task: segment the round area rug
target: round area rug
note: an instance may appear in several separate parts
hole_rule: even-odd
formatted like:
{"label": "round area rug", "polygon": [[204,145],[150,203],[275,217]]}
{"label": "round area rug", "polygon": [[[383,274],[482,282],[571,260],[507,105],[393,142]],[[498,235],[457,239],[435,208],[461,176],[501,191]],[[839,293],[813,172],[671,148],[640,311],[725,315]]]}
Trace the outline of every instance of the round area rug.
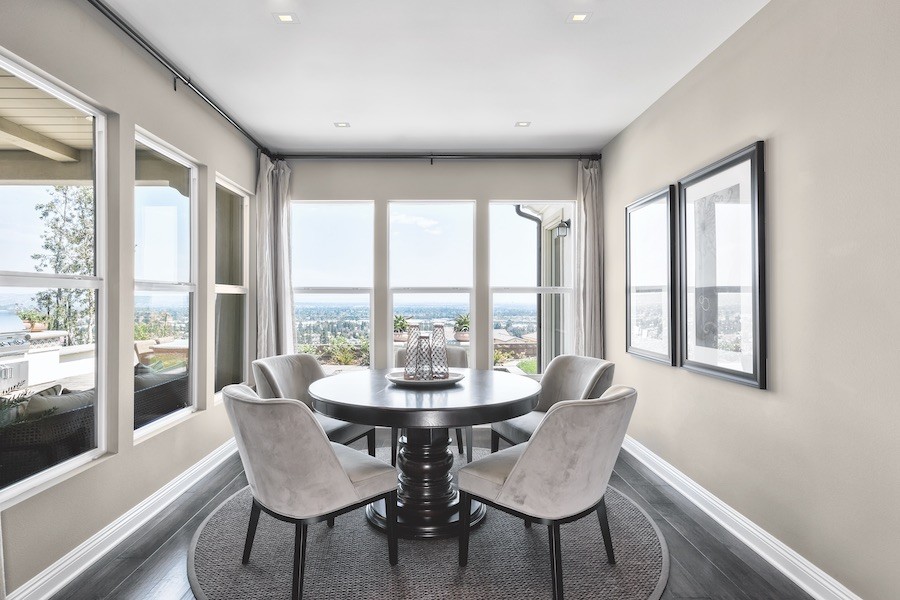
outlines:
{"label": "round area rug", "polygon": [[[471,533],[468,567],[457,566],[457,538],[438,540],[399,540],[399,565],[389,566],[386,536],[369,525],[362,508],[338,517],[330,530],[324,522],[309,527],[303,597],[311,599],[546,599],[551,597],[548,527],[536,525],[526,529],[522,521],[490,507],[485,522]],[[616,564],[608,565],[597,517],[590,515],[561,527],[564,591],[567,599],[659,600],[670,572],[668,552],[660,531],[643,510],[611,486],[606,496]],[[290,598],[294,526],[261,513],[249,565],[240,564],[252,499],[249,486],[230,497],[205,520],[195,535],[188,556],[188,575],[192,590],[199,600],[277,600]],[[378,448],[378,458],[389,461],[389,448]],[[455,452],[454,474],[465,459]],[[487,455],[487,449],[475,448],[475,459]]]}

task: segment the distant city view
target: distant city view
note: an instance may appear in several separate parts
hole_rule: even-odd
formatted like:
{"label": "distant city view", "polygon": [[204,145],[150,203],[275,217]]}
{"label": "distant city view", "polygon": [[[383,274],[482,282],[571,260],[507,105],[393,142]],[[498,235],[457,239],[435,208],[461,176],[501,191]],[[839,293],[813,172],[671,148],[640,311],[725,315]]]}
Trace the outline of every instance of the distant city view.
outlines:
{"label": "distant city view", "polygon": [[[297,302],[294,309],[296,329],[295,342],[298,351],[316,355],[321,361],[328,364],[366,366],[369,362],[370,309],[368,303],[319,303]],[[524,360],[532,360],[536,354],[537,314],[535,305],[510,303],[494,305],[493,334],[495,345],[495,364],[517,364],[526,371],[533,367],[532,363],[520,364]],[[431,330],[435,322],[443,322],[448,345],[468,344],[468,340],[458,341],[454,337],[457,318],[469,316],[469,305],[457,303],[399,304],[394,307],[394,314],[409,320],[418,320],[423,329]],[[400,343],[403,332],[397,331],[394,340]]]}

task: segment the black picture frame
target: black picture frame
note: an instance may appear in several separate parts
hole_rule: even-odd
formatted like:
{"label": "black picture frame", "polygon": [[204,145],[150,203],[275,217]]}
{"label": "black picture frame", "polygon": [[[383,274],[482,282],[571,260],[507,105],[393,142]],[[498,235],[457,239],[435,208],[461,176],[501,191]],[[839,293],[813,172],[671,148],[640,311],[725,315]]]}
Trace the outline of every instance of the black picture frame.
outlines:
{"label": "black picture frame", "polygon": [[[626,207],[626,352],[639,357],[669,365],[675,365],[676,333],[675,303],[676,293],[675,245],[676,221],[676,187],[671,185],[641,198]],[[636,277],[635,269],[642,267],[635,262],[645,263],[649,261],[654,262],[654,271],[658,274],[653,279],[664,277],[665,288],[652,285],[637,286],[634,281],[647,276],[641,273]],[[658,239],[660,235],[666,236],[663,244],[655,243],[640,260],[635,261],[633,241]],[[662,303],[646,305],[639,311],[633,302],[635,293],[663,294]],[[651,331],[655,326],[663,339],[637,339],[633,337],[636,330]],[[657,210],[656,223],[647,223],[638,216],[661,205],[663,210]]]}
{"label": "black picture frame", "polygon": [[766,351],[764,173],[764,142],[758,141],[683,178],[678,182],[679,294],[679,365],[685,369],[762,389],[766,388]]}

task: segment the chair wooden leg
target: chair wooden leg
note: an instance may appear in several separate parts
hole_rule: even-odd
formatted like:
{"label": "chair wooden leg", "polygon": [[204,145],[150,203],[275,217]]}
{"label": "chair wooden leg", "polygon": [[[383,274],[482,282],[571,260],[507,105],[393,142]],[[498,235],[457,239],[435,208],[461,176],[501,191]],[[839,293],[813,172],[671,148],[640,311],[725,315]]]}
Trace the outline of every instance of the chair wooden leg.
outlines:
{"label": "chair wooden leg", "polygon": [[385,500],[386,504],[387,532],[389,551],[389,564],[393,566],[398,563],[398,552],[397,529],[396,525],[397,517],[397,491],[392,491]]}
{"label": "chair wooden leg", "polygon": [[254,498],[252,505],[243,554],[242,560],[242,564],[247,564],[249,560],[261,510],[260,506]]}
{"label": "chair wooden leg", "polygon": [[607,509],[604,496],[601,500],[597,508],[597,512],[609,564],[616,564],[609,525]]}
{"label": "chair wooden leg", "polygon": [[396,427],[391,427],[391,465],[395,467],[397,462],[398,445],[399,429]]}
{"label": "chair wooden leg", "polygon": [[327,520],[327,525],[329,528],[333,528],[334,527],[335,519],[332,517]]}
{"label": "chair wooden leg", "polygon": [[305,566],[307,535],[307,525],[298,523],[295,526],[294,562],[293,566],[292,589],[292,600],[301,600],[302,594]]}
{"label": "chair wooden leg", "polygon": [[376,453],[376,433],[374,427],[367,434],[368,450],[369,456],[375,457]]}
{"label": "chair wooden leg", "polygon": [[551,568],[552,578],[553,600],[563,600],[563,581],[560,534],[559,524],[555,523],[548,526],[548,530],[550,541]]}
{"label": "chair wooden leg", "polygon": [[457,428],[455,429],[459,453],[462,454],[464,453],[463,436],[463,432],[462,428]]}
{"label": "chair wooden leg", "polygon": [[499,449],[500,436],[492,428],[491,433],[491,453],[497,452]]}
{"label": "chair wooden leg", "polygon": [[473,428],[469,426],[465,428],[466,444],[466,451],[467,463],[471,463],[473,459]]}
{"label": "chair wooden leg", "polygon": [[471,511],[471,498],[468,493],[459,491],[459,525],[460,529],[458,538],[459,546],[458,557],[459,565],[463,567],[467,565],[469,544],[470,523]]}

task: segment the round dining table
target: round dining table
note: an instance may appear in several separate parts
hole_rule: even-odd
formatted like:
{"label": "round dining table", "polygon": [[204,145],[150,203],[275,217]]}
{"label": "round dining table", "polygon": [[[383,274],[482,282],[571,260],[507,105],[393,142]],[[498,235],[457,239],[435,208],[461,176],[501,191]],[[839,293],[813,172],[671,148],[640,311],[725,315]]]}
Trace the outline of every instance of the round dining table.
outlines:
{"label": "round dining table", "polygon": [[[341,373],[314,381],[308,391],[316,410],[333,418],[366,425],[405,428],[406,434],[400,437],[398,459],[398,535],[408,539],[455,537],[458,529],[458,495],[451,472],[454,456],[450,446],[449,429],[505,420],[531,412],[537,403],[541,384],[528,377],[490,370],[451,369],[452,373],[462,374],[463,378],[456,384],[413,387],[392,383],[385,378],[392,370],[383,369]],[[379,529],[386,530],[386,514],[383,500],[368,505],[366,512],[368,520]],[[471,525],[476,527],[485,518],[485,506],[478,502],[471,502]]]}

